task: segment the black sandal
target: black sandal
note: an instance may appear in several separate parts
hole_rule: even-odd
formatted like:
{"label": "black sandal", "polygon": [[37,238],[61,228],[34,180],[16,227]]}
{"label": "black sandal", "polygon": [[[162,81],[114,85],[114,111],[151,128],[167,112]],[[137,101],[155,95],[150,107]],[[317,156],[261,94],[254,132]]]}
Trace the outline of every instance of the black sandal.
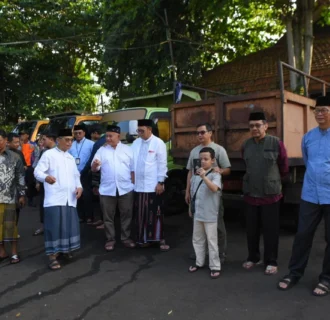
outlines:
{"label": "black sandal", "polygon": [[[315,288],[312,293],[314,296],[318,297],[322,297],[326,296],[330,293],[330,289],[329,285],[324,283],[320,282]],[[316,288],[317,289],[321,290],[324,292],[322,293],[315,293]]]}
{"label": "black sandal", "polygon": [[[299,282],[299,278],[289,275],[286,276],[284,276],[279,282],[277,286],[278,289],[282,291],[286,291],[290,289]],[[286,288],[282,288],[280,285],[280,283],[283,283],[287,285],[287,287]]]}
{"label": "black sandal", "polygon": [[10,264],[16,264],[20,262],[20,257],[16,254],[14,255],[12,255],[10,260]]}
{"label": "black sandal", "polygon": [[[212,279],[216,279],[220,277],[221,273],[220,274],[220,270],[211,270],[210,275],[210,276]],[[215,274],[218,273],[218,275]]]}
{"label": "black sandal", "polygon": [[61,265],[59,263],[56,259],[52,259],[52,261],[51,259],[48,265],[49,267],[52,271],[56,271],[61,269]]}
{"label": "black sandal", "polygon": [[[199,271],[197,270],[204,268],[196,265],[193,266],[190,266],[188,270],[191,274],[192,273]],[[195,270],[192,270],[193,269]]]}

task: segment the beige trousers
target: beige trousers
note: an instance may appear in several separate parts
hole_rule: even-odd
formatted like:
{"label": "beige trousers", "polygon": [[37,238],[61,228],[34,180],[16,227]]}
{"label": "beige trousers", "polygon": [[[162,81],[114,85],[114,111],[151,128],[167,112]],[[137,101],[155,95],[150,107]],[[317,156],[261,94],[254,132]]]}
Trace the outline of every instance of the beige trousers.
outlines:
{"label": "beige trousers", "polygon": [[196,256],[196,265],[200,267],[204,266],[205,262],[206,252],[206,241],[207,241],[209,253],[209,268],[212,270],[221,270],[221,265],[219,257],[218,244],[217,222],[206,222],[198,221],[194,219],[193,236],[193,244]]}

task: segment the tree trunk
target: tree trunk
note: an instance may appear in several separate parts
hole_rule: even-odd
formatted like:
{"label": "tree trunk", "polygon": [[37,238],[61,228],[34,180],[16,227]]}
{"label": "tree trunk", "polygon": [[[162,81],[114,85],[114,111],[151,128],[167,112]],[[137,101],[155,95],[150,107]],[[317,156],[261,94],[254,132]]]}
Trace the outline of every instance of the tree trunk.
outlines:
{"label": "tree trunk", "polygon": [[[285,22],[286,23],[287,37],[287,42],[288,58],[288,62],[292,67],[296,68],[296,59],[294,49],[293,35],[292,22],[292,17],[288,17]],[[290,71],[290,87],[293,92],[296,89],[297,85],[297,77],[295,72]]]}
{"label": "tree trunk", "polygon": [[[313,14],[314,0],[306,0],[305,23],[304,30],[305,28],[304,39],[304,64],[303,71],[306,73],[311,74],[312,59],[313,47]],[[308,90],[309,81],[307,81],[307,88]]]}

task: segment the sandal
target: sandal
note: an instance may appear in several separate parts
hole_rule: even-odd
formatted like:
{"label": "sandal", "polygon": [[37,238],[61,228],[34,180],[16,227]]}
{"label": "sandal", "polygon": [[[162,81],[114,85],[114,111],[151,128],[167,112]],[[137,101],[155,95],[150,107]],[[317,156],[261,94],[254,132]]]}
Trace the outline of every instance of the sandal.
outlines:
{"label": "sandal", "polygon": [[131,248],[131,249],[136,247],[136,245],[133,240],[129,239],[127,239],[123,241],[122,242],[126,248]]}
{"label": "sandal", "polygon": [[20,262],[20,258],[17,254],[13,254],[15,255],[12,255],[10,260],[10,264],[16,264]]}
{"label": "sandal", "polygon": [[33,236],[36,236],[44,234],[44,229],[42,228],[40,228],[36,230],[33,234]]}
{"label": "sandal", "polygon": [[109,241],[107,242],[106,242],[105,246],[105,250],[108,252],[110,252],[114,250],[115,248],[115,243],[117,242],[113,241]]}
{"label": "sandal", "polygon": [[204,268],[196,265],[193,266],[190,266],[188,270],[191,274],[192,273],[196,272],[201,269]]}
{"label": "sandal", "polygon": [[102,223],[102,224],[97,226],[96,229],[100,230],[98,229],[104,229],[104,223]]}
{"label": "sandal", "polygon": [[[277,288],[282,291],[286,291],[290,289],[299,282],[299,278],[289,275],[285,275],[278,283]],[[283,283],[287,285],[285,288],[281,287],[280,284]]]}
{"label": "sandal", "polygon": [[160,242],[160,251],[162,252],[166,252],[170,250],[170,246],[165,243],[165,241],[161,241],[163,242]]}
{"label": "sandal", "polygon": [[58,259],[68,260],[66,261],[68,261],[73,259],[73,255],[70,253],[59,253],[58,257],[57,255]]}
{"label": "sandal", "polygon": [[244,269],[249,270],[254,267],[262,264],[262,262],[260,259],[259,261],[255,263],[251,261],[245,261],[242,266]]}
{"label": "sandal", "polygon": [[220,277],[220,270],[211,270],[210,275],[210,276],[212,279],[216,279]]}
{"label": "sandal", "polygon": [[103,224],[103,221],[102,220],[98,220],[98,221],[92,223],[93,226],[99,226]]}
{"label": "sandal", "polygon": [[[322,297],[326,296],[330,293],[330,289],[329,285],[323,284],[325,283],[320,282],[315,288],[312,293],[314,296],[318,297]],[[322,293],[316,293],[315,290],[317,289],[323,291]]]}
{"label": "sandal", "polygon": [[61,265],[59,263],[56,259],[52,259],[51,261],[50,259],[49,265],[48,265],[51,270],[55,271],[61,269]]}
{"label": "sandal", "polygon": [[278,267],[276,266],[268,265],[265,270],[264,274],[267,275],[273,275],[277,274],[278,270]]}

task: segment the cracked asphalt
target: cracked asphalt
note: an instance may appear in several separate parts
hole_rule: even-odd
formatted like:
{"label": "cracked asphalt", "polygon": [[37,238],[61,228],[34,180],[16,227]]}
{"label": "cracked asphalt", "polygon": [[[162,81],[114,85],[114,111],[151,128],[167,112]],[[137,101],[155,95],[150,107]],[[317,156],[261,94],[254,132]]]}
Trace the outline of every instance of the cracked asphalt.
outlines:
{"label": "cracked asphalt", "polygon": [[187,214],[165,217],[167,240],[172,248],[170,252],[162,253],[157,248],[135,249],[126,249],[118,242],[114,252],[108,254],[103,250],[104,240],[104,232],[87,225],[82,226],[82,247],[73,260],[63,266],[60,271],[53,272],[48,269],[43,247],[43,237],[32,237],[33,230],[38,226],[38,211],[33,208],[25,208],[21,214],[19,226],[20,234],[20,254],[23,261],[17,265],[11,265],[7,262],[0,264],[0,319],[54,320],[113,319],[125,320],[130,319],[142,320],[175,319],[185,320],[232,319],[258,320],[267,319],[300,319],[329,319],[330,297],[318,298],[311,296],[311,290],[315,286],[321,267],[325,245],[322,225],[318,230],[308,268],[305,276],[298,285],[288,292],[282,292],[276,289],[277,280],[286,273],[293,239],[293,233],[284,229],[281,233],[280,244],[279,274],[275,276],[264,276],[261,266],[247,272],[240,267],[246,256],[246,246],[244,230],[237,221],[234,213],[226,212],[228,235],[228,259],[223,268],[222,276],[216,280],[210,279],[208,269],[201,270],[194,274],[187,273],[188,267],[192,262],[188,257],[192,251],[191,240],[191,221]]}

